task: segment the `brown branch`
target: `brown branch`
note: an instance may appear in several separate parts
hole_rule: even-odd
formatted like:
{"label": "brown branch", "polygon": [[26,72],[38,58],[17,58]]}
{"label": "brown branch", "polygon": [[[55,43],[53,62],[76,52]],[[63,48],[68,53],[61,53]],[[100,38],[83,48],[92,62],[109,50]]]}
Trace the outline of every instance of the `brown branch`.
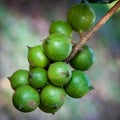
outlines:
{"label": "brown branch", "polygon": [[68,62],[80,49],[81,51],[82,46],[89,40],[90,40],[90,39],[92,36],[94,34],[98,31],[103,24],[105,24],[105,23],[117,10],[120,6],[120,0],[103,16],[90,31],[84,36],[82,36],[82,38],[80,42],[74,47],[72,52],[71,55],[67,58],[66,62]]}

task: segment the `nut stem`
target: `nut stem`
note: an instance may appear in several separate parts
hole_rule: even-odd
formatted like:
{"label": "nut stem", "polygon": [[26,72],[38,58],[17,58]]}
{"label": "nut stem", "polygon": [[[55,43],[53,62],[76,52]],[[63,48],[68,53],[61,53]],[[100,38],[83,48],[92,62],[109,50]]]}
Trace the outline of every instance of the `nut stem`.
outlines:
{"label": "nut stem", "polygon": [[105,24],[110,17],[117,11],[120,6],[120,0],[105,14],[105,15],[97,22],[95,26],[93,26],[89,32],[88,32],[83,36],[82,37],[79,43],[74,47],[72,52],[70,56],[66,59],[66,63],[67,62],[72,58],[73,58],[76,53],[80,50],[82,49],[80,48],[82,48],[84,44],[86,44],[87,41],[90,40],[91,37],[101,28],[103,24]]}

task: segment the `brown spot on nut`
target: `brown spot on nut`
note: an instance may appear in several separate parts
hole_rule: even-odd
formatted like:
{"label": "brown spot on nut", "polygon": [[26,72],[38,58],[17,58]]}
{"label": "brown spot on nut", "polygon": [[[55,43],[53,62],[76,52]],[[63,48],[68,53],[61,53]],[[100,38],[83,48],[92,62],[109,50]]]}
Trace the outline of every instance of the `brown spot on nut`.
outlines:
{"label": "brown spot on nut", "polygon": [[31,108],[36,108],[36,102],[33,100],[32,100],[28,102],[28,106]]}

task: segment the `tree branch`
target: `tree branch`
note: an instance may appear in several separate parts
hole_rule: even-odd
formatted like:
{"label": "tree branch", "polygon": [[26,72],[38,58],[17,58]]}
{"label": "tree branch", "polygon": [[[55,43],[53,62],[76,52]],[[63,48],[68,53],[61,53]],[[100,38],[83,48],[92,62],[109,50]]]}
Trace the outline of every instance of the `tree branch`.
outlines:
{"label": "tree branch", "polygon": [[74,56],[77,52],[81,50],[82,46],[89,40],[90,40],[90,39],[92,36],[94,34],[98,31],[103,24],[105,24],[105,23],[117,10],[120,6],[120,0],[105,14],[98,22],[97,22],[95,26],[94,25],[92,29],[91,27],[91,29],[86,35],[82,36],[82,38],[80,42],[74,47],[72,52],[70,56],[67,58],[66,62],[68,62],[73,56],[74,58]]}

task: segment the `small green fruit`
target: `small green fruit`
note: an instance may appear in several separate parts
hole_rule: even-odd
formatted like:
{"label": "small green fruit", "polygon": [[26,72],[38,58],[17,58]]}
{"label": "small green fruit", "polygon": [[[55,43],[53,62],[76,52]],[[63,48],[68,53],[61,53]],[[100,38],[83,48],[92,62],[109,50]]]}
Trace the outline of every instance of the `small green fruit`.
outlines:
{"label": "small green fruit", "polygon": [[47,85],[41,90],[40,95],[41,100],[40,105],[41,106],[39,106],[42,111],[49,113],[54,113],[59,110],[64,103],[65,102],[66,94],[63,88],[56,87],[50,84]]}
{"label": "small green fruit", "polygon": [[63,34],[59,33],[54,33],[50,35],[50,37],[49,35],[47,39],[45,39],[44,44],[45,53],[48,57],[50,59],[53,61],[61,61],[67,58],[70,54],[72,50],[71,38],[70,38],[67,36]]}
{"label": "small green fruit", "polygon": [[69,81],[71,77],[71,70],[69,66],[69,65],[64,62],[55,62],[49,66],[48,71],[48,76],[49,80],[52,84],[56,86],[61,86],[59,87],[66,85]]}
{"label": "small green fruit", "polygon": [[48,66],[48,65],[50,61],[49,60],[46,56],[44,52],[44,49],[42,45],[37,45],[39,46],[29,47],[28,50],[28,60],[30,64],[30,66],[35,67],[40,67],[44,68],[44,67]]}
{"label": "small green fruit", "polygon": [[25,85],[29,85],[28,76],[29,76],[29,72],[27,70],[21,69],[16,71],[12,74],[13,75],[7,78],[10,80],[11,87],[15,90],[20,86]]}
{"label": "small green fruit", "polygon": [[57,21],[53,21],[51,25],[50,26],[49,31],[50,35],[52,33],[61,33],[70,37],[72,36],[72,29],[70,25],[65,21],[59,21],[61,20]]}
{"label": "small green fruit", "polygon": [[72,76],[69,83],[64,87],[67,94],[72,97],[75,98],[80,98],[86,94],[91,90],[91,87],[89,79],[86,74],[79,70],[75,70],[73,71],[72,72]]}
{"label": "small green fruit", "polygon": [[23,86],[19,86],[21,87],[17,88],[13,95],[12,100],[13,104],[15,108],[22,112],[30,112],[34,110],[39,106],[40,102],[40,96],[38,92],[30,86],[29,85],[25,85]]}
{"label": "small green fruit", "polygon": [[30,75],[29,81],[31,86],[36,89],[43,88],[46,84],[48,80],[47,75],[47,73],[45,69],[41,68],[34,68],[30,70],[29,77]]}
{"label": "small green fruit", "polygon": [[70,61],[70,64],[73,68],[84,71],[89,69],[93,64],[95,59],[93,50],[91,50],[93,49],[86,45],[84,46],[83,46],[82,50],[77,53]]}
{"label": "small green fruit", "polygon": [[72,7],[71,7],[67,14],[67,19],[68,23],[72,26],[73,30],[75,30],[77,32],[82,33],[89,29],[93,24],[95,20],[95,15],[93,9],[87,4],[81,4],[83,3],[75,5]]}

